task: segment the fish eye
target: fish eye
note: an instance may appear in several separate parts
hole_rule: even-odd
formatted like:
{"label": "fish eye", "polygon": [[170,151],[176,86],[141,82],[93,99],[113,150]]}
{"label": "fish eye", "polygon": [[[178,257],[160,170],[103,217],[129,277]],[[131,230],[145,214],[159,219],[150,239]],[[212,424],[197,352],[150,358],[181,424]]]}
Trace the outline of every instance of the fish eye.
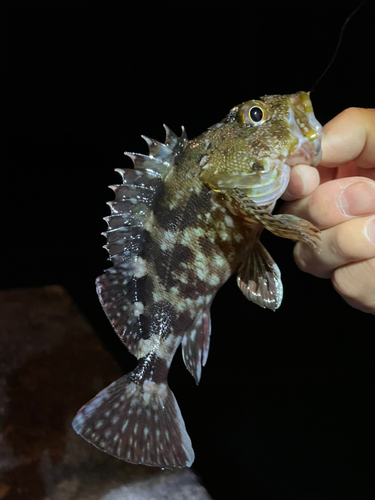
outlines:
{"label": "fish eye", "polygon": [[248,113],[249,118],[252,122],[257,123],[261,121],[264,115],[264,114],[263,110],[259,107],[257,106],[251,107]]}
{"label": "fish eye", "polygon": [[269,110],[268,106],[264,103],[260,101],[248,101],[240,108],[239,113],[239,121],[244,125],[258,126],[268,120],[269,116]]}

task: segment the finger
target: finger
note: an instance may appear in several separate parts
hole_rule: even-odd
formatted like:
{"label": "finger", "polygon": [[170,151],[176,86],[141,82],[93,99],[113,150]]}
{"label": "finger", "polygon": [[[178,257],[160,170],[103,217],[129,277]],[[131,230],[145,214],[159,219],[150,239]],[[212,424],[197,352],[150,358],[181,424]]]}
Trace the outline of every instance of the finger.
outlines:
{"label": "finger", "polygon": [[333,286],[349,305],[362,311],[368,313],[375,314],[375,258],[359,262],[355,262],[335,270],[332,279]]}
{"label": "finger", "polygon": [[361,168],[356,165],[354,161],[352,161],[347,163],[336,168],[331,168],[320,165],[316,167],[319,173],[320,179],[320,183],[322,184],[331,180],[349,177],[359,176],[375,180],[375,168]]}
{"label": "finger", "polygon": [[335,167],[355,160],[355,164],[359,167],[364,168],[375,168],[375,109],[348,108],[334,118],[323,127],[322,152],[323,155],[321,164],[327,167]]}
{"label": "finger", "polygon": [[291,168],[290,177],[289,183],[287,188],[282,197],[282,199],[287,201],[294,200],[299,198],[303,198],[311,193],[318,187],[319,183],[319,175],[318,170],[314,167],[309,166],[305,165],[297,165]]}
{"label": "finger", "polygon": [[321,233],[320,253],[315,251],[305,244],[298,243],[295,247],[294,252],[294,256],[296,263],[300,269],[315,276],[323,278],[331,278],[335,269],[350,263],[375,258],[375,216],[367,217],[352,219],[326,230]]}
{"label": "finger", "polygon": [[351,177],[330,181],[321,185],[308,196],[302,199],[287,203],[282,206],[280,212],[298,216],[309,221],[320,229],[326,229],[341,223],[354,217],[367,216],[375,213],[375,181],[359,177]]}
{"label": "finger", "polygon": [[322,184],[335,179],[336,178],[338,169],[330,168],[328,168],[322,165],[318,165],[320,166],[316,167],[318,171],[320,179],[320,183]]}

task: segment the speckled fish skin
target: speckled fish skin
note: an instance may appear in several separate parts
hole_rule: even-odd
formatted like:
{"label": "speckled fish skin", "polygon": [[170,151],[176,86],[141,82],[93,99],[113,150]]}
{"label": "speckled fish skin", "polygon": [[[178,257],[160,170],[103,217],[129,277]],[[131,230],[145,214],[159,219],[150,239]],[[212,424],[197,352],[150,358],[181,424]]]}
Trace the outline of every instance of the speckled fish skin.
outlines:
{"label": "speckled fish skin", "polygon": [[288,184],[290,167],[300,162],[316,165],[320,162],[321,125],[315,119],[308,93],[300,92],[285,96],[265,96],[261,100],[249,101],[232,109],[225,119],[195,139],[188,142],[185,132],[179,138],[166,127],[167,135],[165,145],[146,138],[150,151],[149,156],[130,154],[134,162],[134,169],[119,170],[124,183],[113,187],[115,200],[109,203],[112,214],[108,217],[107,246],[113,266],[97,279],[97,289],[102,306],[120,338],[138,361],[136,369],[112,384],[81,408],[73,422],[74,429],[95,446],[112,455],[129,462],[167,468],[191,466],[194,454],[176,399],[167,384],[168,371],[175,352],[181,341],[184,362],[198,385],[208,354],[210,335],[210,306],[217,291],[233,273],[238,272],[238,286],[248,299],[263,307],[278,309],[282,299],[282,286],[279,269],[267,251],[258,240],[264,227],[279,236],[306,242],[316,248],[319,231],[307,222],[289,215],[271,215],[274,205]]}

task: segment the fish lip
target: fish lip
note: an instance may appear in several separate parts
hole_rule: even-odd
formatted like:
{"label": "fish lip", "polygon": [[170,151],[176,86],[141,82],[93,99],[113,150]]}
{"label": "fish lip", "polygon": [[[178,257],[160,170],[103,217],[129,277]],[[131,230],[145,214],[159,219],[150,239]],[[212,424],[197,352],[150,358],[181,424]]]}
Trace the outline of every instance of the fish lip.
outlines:
{"label": "fish lip", "polygon": [[[308,106],[312,108],[306,112],[307,123],[310,130],[306,130],[306,125],[301,124],[298,118],[298,107],[299,109],[301,95],[307,94],[303,92],[297,94],[296,101],[291,103],[289,109],[289,124],[291,128],[291,131],[299,141],[295,150],[290,156],[286,158],[286,163],[291,167],[301,163],[315,167],[320,164],[322,156],[321,143],[323,134],[322,130],[322,126],[315,116],[312,107],[310,100]],[[314,133],[312,138],[310,131]]]}

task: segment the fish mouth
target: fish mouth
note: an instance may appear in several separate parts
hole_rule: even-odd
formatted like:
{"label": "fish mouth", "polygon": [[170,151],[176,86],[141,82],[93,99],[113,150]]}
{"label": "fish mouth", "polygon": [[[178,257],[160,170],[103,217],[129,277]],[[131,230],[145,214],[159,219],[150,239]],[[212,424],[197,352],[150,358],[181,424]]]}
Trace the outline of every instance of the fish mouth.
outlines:
{"label": "fish mouth", "polygon": [[310,99],[309,93],[305,92],[301,92],[294,95],[289,107],[289,125],[291,134],[296,138],[298,142],[292,154],[287,157],[286,162],[291,167],[301,163],[316,167],[321,162],[322,156],[321,142],[322,138],[322,126],[315,117]]}

